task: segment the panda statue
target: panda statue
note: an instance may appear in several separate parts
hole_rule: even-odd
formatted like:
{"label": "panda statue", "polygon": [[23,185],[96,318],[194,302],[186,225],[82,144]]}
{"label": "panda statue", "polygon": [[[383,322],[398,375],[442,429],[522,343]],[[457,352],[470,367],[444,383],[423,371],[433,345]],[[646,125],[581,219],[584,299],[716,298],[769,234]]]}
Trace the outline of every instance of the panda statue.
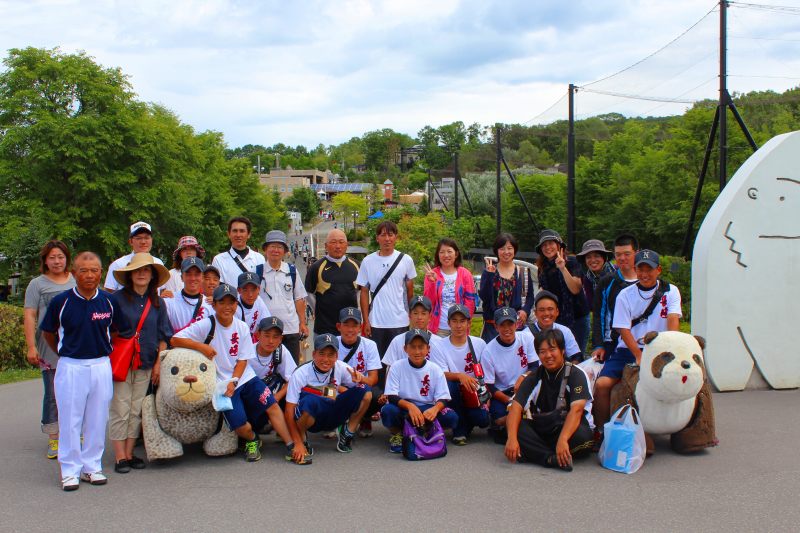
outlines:
{"label": "panda statue", "polygon": [[628,402],[637,408],[646,437],[648,456],[655,450],[650,435],[669,434],[672,449],[679,453],[691,453],[717,445],[713,405],[703,358],[704,339],[681,332],[669,331],[660,333],[650,332],[644,336],[644,346],[640,366],[629,365],[624,370],[621,381],[612,389],[611,398],[612,413]]}

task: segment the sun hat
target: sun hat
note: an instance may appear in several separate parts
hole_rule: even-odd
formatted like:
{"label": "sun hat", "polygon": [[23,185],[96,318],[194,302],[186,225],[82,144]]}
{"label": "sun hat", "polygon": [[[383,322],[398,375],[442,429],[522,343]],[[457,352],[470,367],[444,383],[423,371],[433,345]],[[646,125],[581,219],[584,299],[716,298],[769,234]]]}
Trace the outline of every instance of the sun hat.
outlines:
{"label": "sun hat", "polygon": [[156,263],[152,255],[146,252],[140,252],[134,254],[127,266],[118,269],[114,271],[113,275],[116,281],[122,285],[125,285],[125,273],[134,271],[146,266],[152,266],[158,274],[158,287],[162,286],[169,280],[170,276],[169,271],[162,264]]}

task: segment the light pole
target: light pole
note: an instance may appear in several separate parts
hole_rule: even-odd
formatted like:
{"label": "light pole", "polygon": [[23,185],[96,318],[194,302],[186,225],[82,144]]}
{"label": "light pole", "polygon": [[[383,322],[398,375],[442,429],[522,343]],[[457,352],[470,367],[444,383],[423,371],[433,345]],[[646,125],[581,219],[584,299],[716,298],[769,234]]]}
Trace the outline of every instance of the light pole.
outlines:
{"label": "light pole", "polygon": [[357,226],[357,219],[359,215],[359,211],[355,211],[352,213],[354,226],[354,234]]}

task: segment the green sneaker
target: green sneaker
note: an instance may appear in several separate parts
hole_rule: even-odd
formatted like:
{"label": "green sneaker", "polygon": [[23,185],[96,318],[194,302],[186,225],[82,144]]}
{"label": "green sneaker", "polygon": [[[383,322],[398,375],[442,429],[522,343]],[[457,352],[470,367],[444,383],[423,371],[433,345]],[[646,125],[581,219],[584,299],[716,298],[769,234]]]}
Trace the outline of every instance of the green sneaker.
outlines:
{"label": "green sneaker", "polygon": [[401,433],[391,434],[389,441],[389,451],[392,453],[402,453],[403,438]]}
{"label": "green sneaker", "polygon": [[338,439],[337,442],[337,450],[342,453],[348,453],[352,452],[352,443],[354,435],[348,429],[344,423],[343,425],[339,426],[336,431]]}
{"label": "green sneaker", "polygon": [[245,457],[248,462],[255,462],[261,460],[262,456],[260,451],[261,445],[261,440],[257,437],[256,439],[246,442],[245,447]]}

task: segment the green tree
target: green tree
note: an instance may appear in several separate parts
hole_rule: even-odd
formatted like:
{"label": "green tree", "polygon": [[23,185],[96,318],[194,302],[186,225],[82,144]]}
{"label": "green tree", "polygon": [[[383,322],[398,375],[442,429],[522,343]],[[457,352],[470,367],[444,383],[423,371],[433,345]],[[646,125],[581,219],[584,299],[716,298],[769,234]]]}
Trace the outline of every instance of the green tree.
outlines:
{"label": "green tree", "polygon": [[319,199],[313,190],[309,188],[301,187],[303,188],[295,188],[290,196],[284,201],[287,209],[300,212],[303,221],[308,222],[312,221],[318,214],[321,206]]}
{"label": "green tree", "polygon": [[[346,224],[352,224],[360,222],[366,222],[366,218],[368,214],[367,209],[367,202],[364,197],[350,193],[340,193],[333,197],[332,204],[333,210],[338,220],[341,220],[343,224],[342,229],[344,229]],[[353,213],[358,213],[358,218],[354,222],[353,217]]]}

